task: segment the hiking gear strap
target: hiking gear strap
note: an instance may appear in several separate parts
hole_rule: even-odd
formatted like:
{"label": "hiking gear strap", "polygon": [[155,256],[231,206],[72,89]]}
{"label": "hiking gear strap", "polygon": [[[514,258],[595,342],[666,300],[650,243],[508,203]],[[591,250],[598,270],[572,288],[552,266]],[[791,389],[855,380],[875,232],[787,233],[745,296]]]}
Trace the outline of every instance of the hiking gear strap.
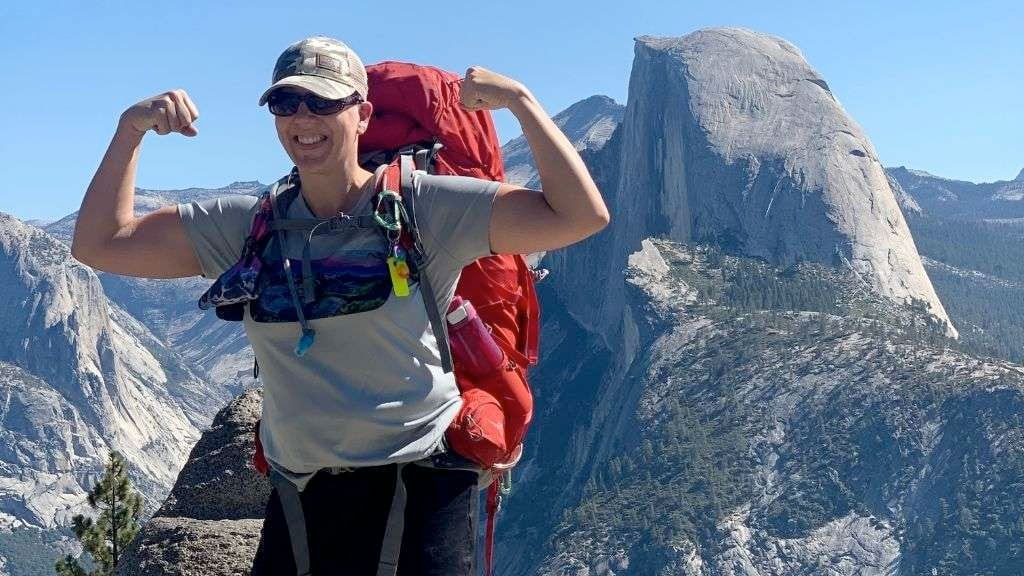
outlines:
{"label": "hiking gear strap", "polygon": [[314,225],[307,235],[303,244],[302,257],[302,274],[303,288],[302,295],[304,304],[309,304],[315,302],[315,286],[311,262],[311,244],[312,238],[318,228],[325,223],[325,221]]}
{"label": "hiking gear strap", "polygon": [[[291,297],[302,332],[301,336],[293,352],[299,357],[304,356],[315,340],[315,333],[305,316],[302,302],[299,296],[297,286],[292,276],[290,262],[287,256],[284,230],[278,228],[274,233],[278,241],[282,258],[282,262]],[[280,216],[280,211],[277,204],[276,189],[271,199],[274,220],[278,220]],[[291,184],[291,174],[286,184]]]}
{"label": "hiking gear strap", "polygon": [[310,560],[305,518],[298,488],[280,473],[275,470],[271,470],[270,477],[272,484],[277,491],[288,529],[297,576],[310,576]]}
{"label": "hiking gear strap", "polygon": [[500,509],[501,497],[499,490],[500,477],[495,477],[489,487],[487,492],[487,519],[485,545],[485,576],[491,576],[493,564],[493,549],[496,515]]}
{"label": "hiking gear strap", "polygon": [[[287,525],[297,576],[311,576],[310,567],[310,557],[305,517],[298,488],[278,471],[271,469],[270,480],[277,491]],[[395,487],[380,551],[378,569],[375,576],[396,576],[404,530],[404,518],[407,499],[407,490],[403,477],[403,471],[407,463],[396,463]]]}
{"label": "hiking gear strap", "polygon": [[445,146],[436,139],[429,149],[421,149],[415,152],[414,157],[414,161],[416,169],[426,172],[431,172],[430,168],[433,164],[437,153]]}
{"label": "hiking gear strap", "polygon": [[281,230],[290,231],[309,231],[314,228],[318,228],[320,224],[326,224],[327,229],[323,231],[318,231],[317,234],[326,234],[356,228],[376,228],[376,221],[372,215],[353,216],[339,215],[326,219],[300,218],[283,218],[269,222],[269,229],[273,231]]}
{"label": "hiking gear strap", "polygon": [[413,248],[410,255],[419,272],[420,290],[437,344],[441,359],[442,369],[447,373],[453,372],[453,363],[448,341],[446,324],[442,319],[433,288],[426,273],[425,260],[421,239],[416,221],[415,204],[415,192],[413,182],[413,157],[403,154],[400,158],[400,169],[401,195],[409,220],[409,230],[412,236]]}
{"label": "hiking gear strap", "polygon": [[406,463],[397,463],[396,468],[396,476],[394,493],[380,552],[378,568],[376,576],[396,576],[404,529],[404,517],[407,498],[407,491],[402,474]]}

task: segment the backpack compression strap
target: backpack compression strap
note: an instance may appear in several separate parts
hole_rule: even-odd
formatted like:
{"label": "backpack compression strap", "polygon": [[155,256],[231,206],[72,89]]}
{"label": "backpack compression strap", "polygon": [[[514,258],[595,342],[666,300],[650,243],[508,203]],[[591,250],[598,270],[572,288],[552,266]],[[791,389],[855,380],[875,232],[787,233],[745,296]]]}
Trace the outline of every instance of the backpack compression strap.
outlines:
{"label": "backpack compression strap", "polygon": [[[299,490],[291,481],[278,471],[270,469],[270,481],[277,491],[288,531],[297,576],[312,576],[310,571],[311,563],[306,521]],[[403,471],[407,463],[397,463],[395,485],[381,546],[376,576],[396,576],[404,529],[404,516],[407,500],[407,491],[403,477]]]}
{"label": "backpack compression strap", "polygon": [[446,323],[442,320],[442,314],[438,307],[435,293],[426,273],[425,257],[420,234],[416,223],[415,200],[415,192],[413,182],[414,161],[412,155],[402,154],[399,161],[402,203],[408,216],[407,226],[412,239],[412,248],[410,255],[414,264],[420,272],[419,276],[420,290],[438,347],[444,372],[449,373],[453,371],[453,364],[448,339]]}
{"label": "backpack compression strap", "polygon": [[310,557],[305,517],[298,489],[294,484],[279,472],[271,468],[270,477],[271,483],[277,491],[288,530],[297,576],[310,576]]}

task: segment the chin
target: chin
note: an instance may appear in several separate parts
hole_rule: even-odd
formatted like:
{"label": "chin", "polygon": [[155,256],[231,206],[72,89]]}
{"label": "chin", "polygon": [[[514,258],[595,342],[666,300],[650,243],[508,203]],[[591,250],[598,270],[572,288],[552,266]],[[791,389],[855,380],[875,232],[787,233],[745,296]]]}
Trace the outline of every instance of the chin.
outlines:
{"label": "chin", "polygon": [[324,173],[334,171],[342,162],[337,159],[328,157],[316,158],[306,158],[293,156],[292,160],[299,170],[308,173]]}

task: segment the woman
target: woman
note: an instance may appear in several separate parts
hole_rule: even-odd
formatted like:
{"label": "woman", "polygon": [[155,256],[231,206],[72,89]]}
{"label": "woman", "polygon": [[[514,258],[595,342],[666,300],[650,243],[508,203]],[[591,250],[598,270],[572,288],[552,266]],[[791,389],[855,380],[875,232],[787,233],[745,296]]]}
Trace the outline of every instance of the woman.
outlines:
{"label": "woman", "polygon": [[[382,546],[392,534],[388,516],[399,490],[406,492],[405,522],[396,551],[398,574],[472,574],[475,556],[476,472],[430,466],[431,458],[444,450],[443,435],[461,403],[452,375],[441,369],[440,355],[421,299],[389,297],[358,312],[310,320],[317,341],[296,358],[295,322],[263,322],[246,311],[245,328],[261,369],[265,397],[260,438],[273,471],[295,489],[309,548],[295,548],[288,529],[288,489],[277,483],[269,504],[253,574],[394,574]],[[468,70],[461,89],[462,105],[471,110],[508,108],[518,119],[535,158],[543,192],[472,178],[415,173],[416,215],[426,257],[425,269],[442,311],[447,309],[463,265],[488,254],[522,254],[561,248],[596,233],[609,223],[609,212],[579,155],[522,83],[475,66]],[[125,111],[80,209],[71,253],[84,264],[113,273],[154,278],[220,275],[239,259],[258,202],[255,197],[237,196],[162,208],[137,219],[134,215],[133,195],[138,150],[145,133],[197,135],[198,110],[185,91],[175,90],[141,101]],[[297,169],[278,185],[299,192],[286,209],[288,218],[325,218],[368,213],[377,176],[358,164],[358,140],[373,116],[364,67],[356,54],[340,41],[316,36],[291,45],[277,60],[271,86],[259,100],[274,114],[279,140]],[[376,265],[389,251],[381,235],[352,234],[306,238],[286,234],[280,249],[285,258],[331,258],[354,268]]]}

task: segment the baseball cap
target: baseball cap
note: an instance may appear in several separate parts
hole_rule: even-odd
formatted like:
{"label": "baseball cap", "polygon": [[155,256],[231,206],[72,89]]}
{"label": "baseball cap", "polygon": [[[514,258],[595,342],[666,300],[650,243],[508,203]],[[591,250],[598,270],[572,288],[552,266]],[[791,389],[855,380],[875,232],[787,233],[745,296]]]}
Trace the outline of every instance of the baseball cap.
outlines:
{"label": "baseball cap", "polygon": [[271,87],[266,90],[260,98],[259,105],[264,105],[272,91],[283,86],[291,86],[305,89],[323,98],[335,100],[345,98],[357,92],[363,100],[367,100],[368,86],[367,75],[363,63],[355,52],[345,44],[335,39],[322,36],[317,36],[301,40],[289,46],[279,57],[274,68]]}

